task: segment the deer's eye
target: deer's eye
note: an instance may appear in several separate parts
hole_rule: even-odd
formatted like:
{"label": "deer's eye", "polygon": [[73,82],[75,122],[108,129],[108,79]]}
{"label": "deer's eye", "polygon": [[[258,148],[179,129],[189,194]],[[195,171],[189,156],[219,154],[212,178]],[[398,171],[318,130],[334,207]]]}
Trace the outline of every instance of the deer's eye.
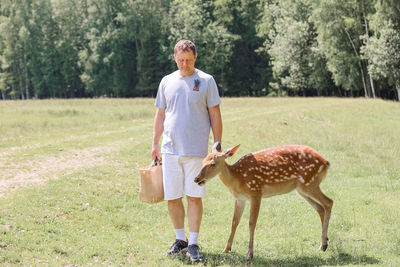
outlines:
{"label": "deer's eye", "polygon": [[209,165],[213,167],[216,165],[215,161],[213,160],[211,161],[210,161]]}

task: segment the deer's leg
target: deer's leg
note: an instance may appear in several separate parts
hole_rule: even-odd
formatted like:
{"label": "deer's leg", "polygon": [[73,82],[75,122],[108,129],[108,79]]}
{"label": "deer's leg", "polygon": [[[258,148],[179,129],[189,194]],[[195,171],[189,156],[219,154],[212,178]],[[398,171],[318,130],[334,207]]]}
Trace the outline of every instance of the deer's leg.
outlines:
{"label": "deer's leg", "polygon": [[327,249],[328,245],[328,239],[327,234],[331,211],[333,205],[333,201],[324,194],[322,192],[319,187],[320,186],[317,186],[313,187],[298,187],[298,191],[302,196],[303,194],[310,199],[323,208],[324,214],[321,218],[322,224],[322,240],[320,248],[320,250],[324,251]]}
{"label": "deer's leg", "polygon": [[231,230],[229,238],[223,252],[228,252],[232,249],[231,248],[236,230],[242,216],[246,203],[246,201],[242,200],[235,200],[234,214],[233,216]]}
{"label": "deer's leg", "polygon": [[319,214],[321,222],[321,225],[323,225],[324,218],[325,214],[324,208],[316,202],[302,193],[301,191],[298,191],[299,195],[303,197],[317,212]]}
{"label": "deer's leg", "polygon": [[254,235],[255,229],[259,213],[261,201],[261,197],[254,197],[251,199],[250,214],[249,226],[250,234],[249,247],[246,259],[249,260],[253,258],[253,253]]}

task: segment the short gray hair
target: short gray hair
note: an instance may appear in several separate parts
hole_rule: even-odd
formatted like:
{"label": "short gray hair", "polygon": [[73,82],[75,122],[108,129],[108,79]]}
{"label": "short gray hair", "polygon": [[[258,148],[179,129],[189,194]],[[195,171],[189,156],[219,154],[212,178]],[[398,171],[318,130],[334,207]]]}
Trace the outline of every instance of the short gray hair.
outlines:
{"label": "short gray hair", "polygon": [[194,43],[192,41],[188,40],[181,40],[177,42],[174,48],[174,54],[175,54],[179,51],[192,51],[195,56],[196,54],[196,47]]}

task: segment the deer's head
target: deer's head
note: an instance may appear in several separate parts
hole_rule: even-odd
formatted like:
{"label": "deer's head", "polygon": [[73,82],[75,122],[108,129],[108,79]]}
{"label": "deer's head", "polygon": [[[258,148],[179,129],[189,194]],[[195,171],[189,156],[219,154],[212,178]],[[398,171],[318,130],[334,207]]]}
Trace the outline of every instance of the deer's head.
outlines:
{"label": "deer's head", "polygon": [[203,185],[209,180],[218,175],[221,171],[225,163],[225,159],[232,156],[236,151],[240,145],[228,149],[224,152],[222,152],[220,142],[216,142],[213,146],[212,151],[203,161],[203,165],[199,173],[194,180],[198,185]]}

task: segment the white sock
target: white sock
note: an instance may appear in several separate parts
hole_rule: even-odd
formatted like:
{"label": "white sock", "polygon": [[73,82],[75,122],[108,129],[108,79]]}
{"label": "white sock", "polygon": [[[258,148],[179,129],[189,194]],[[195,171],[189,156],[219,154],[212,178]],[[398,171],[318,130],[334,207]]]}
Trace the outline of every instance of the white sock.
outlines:
{"label": "white sock", "polygon": [[189,244],[187,245],[190,245],[197,244],[197,241],[199,233],[197,232],[190,232],[189,235]]}
{"label": "white sock", "polygon": [[176,239],[177,239],[181,240],[186,241],[185,228],[181,228],[183,229],[174,229],[176,234]]}

